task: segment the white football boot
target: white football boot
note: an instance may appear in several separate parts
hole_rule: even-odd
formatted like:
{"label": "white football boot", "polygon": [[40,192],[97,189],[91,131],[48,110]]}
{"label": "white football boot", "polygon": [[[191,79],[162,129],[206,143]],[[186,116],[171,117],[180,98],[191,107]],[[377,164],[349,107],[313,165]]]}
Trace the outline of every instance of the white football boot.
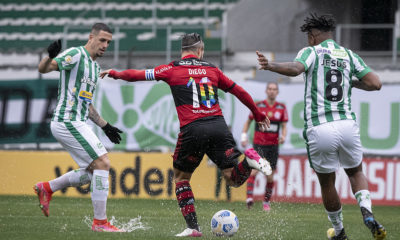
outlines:
{"label": "white football boot", "polygon": [[269,162],[265,159],[260,157],[259,154],[252,148],[250,148],[245,151],[246,160],[249,166],[254,169],[261,171],[264,175],[270,175],[272,174],[272,170]]}
{"label": "white football boot", "polygon": [[185,229],[182,233],[174,235],[177,237],[201,237],[202,235],[203,234],[199,231],[195,229],[194,229],[189,228]]}

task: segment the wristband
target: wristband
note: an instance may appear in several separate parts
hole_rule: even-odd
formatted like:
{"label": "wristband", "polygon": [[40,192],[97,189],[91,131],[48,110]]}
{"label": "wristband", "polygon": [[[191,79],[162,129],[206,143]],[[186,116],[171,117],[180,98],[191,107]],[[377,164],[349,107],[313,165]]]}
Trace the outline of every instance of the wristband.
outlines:
{"label": "wristband", "polygon": [[242,133],[241,136],[241,140],[242,142],[247,141],[247,133]]}

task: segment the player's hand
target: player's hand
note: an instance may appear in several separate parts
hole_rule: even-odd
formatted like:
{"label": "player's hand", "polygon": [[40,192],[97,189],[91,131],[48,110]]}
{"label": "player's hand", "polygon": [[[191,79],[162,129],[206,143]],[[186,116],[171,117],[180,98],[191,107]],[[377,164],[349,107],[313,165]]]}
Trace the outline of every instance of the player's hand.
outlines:
{"label": "player's hand", "polygon": [[54,58],[58,55],[61,50],[62,45],[61,43],[61,39],[59,39],[55,41],[49,45],[47,49],[49,56],[49,58],[53,59]]}
{"label": "player's hand", "polygon": [[110,140],[112,142],[116,144],[119,144],[121,140],[121,138],[120,133],[124,133],[121,130],[116,127],[112,126],[111,124],[107,123],[102,129]]}
{"label": "player's hand", "polygon": [[102,71],[100,74],[100,78],[104,78],[105,76],[109,75],[109,74],[112,69],[107,69],[109,70]]}
{"label": "player's hand", "polygon": [[270,126],[270,121],[266,116],[266,119],[260,122],[257,122],[259,129],[263,132],[267,131],[267,130]]}
{"label": "player's hand", "polygon": [[256,51],[257,57],[258,55],[258,60],[260,67],[259,69],[262,70],[268,70],[269,63],[267,58],[261,53],[258,51]]}
{"label": "player's hand", "polygon": [[244,140],[246,141],[241,141],[241,145],[244,149],[248,144],[248,140]]}
{"label": "player's hand", "polygon": [[257,110],[253,113],[254,119],[257,123],[261,131],[266,131],[270,126],[270,121],[266,114]]}
{"label": "player's hand", "polygon": [[285,136],[280,136],[278,142],[279,140],[279,144],[283,144],[285,141]]}

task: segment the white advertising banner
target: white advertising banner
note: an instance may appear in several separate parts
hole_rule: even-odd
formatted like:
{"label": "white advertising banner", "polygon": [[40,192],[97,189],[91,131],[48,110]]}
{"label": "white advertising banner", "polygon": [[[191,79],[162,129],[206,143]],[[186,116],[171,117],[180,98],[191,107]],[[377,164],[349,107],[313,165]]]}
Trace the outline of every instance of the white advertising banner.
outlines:
{"label": "white advertising banner", "polygon": [[[95,106],[103,117],[112,124],[124,131],[123,143],[116,145],[111,144],[100,129],[95,130],[108,148],[123,150],[152,150],[156,149],[165,150],[173,150],[176,142],[176,138],[179,132],[179,125],[173,99],[168,85],[162,82],[140,82],[130,83],[122,81],[104,80],[98,87],[95,100]],[[357,121],[360,127],[361,142],[366,153],[384,155],[400,155],[400,85],[384,85],[380,91],[370,92],[353,89],[352,100],[352,107],[357,117]],[[303,108],[304,88],[303,84],[282,84],[278,87],[280,91],[277,100],[285,104],[289,115],[288,130],[286,141],[280,148],[280,154],[306,154],[305,146],[302,134],[304,122],[303,117]],[[219,101],[228,125],[232,126],[233,134],[238,144],[243,126],[249,114],[249,110],[231,94],[219,91]],[[254,100],[262,100],[266,98],[266,83],[246,81],[237,83],[250,93]],[[252,126],[250,134],[254,131]]]}

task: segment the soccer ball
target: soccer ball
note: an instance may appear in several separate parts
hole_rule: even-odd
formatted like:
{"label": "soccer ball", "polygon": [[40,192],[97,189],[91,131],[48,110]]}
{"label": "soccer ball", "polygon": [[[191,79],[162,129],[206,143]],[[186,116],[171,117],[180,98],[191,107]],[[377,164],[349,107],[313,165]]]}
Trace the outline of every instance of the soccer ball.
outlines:
{"label": "soccer ball", "polygon": [[228,210],[221,210],[214,214],[214,215],[211,220],[211,229],[213,233],[217,236],[232,236],[238,231],[239,227],[239,222],[237,216],[232,212]]}

